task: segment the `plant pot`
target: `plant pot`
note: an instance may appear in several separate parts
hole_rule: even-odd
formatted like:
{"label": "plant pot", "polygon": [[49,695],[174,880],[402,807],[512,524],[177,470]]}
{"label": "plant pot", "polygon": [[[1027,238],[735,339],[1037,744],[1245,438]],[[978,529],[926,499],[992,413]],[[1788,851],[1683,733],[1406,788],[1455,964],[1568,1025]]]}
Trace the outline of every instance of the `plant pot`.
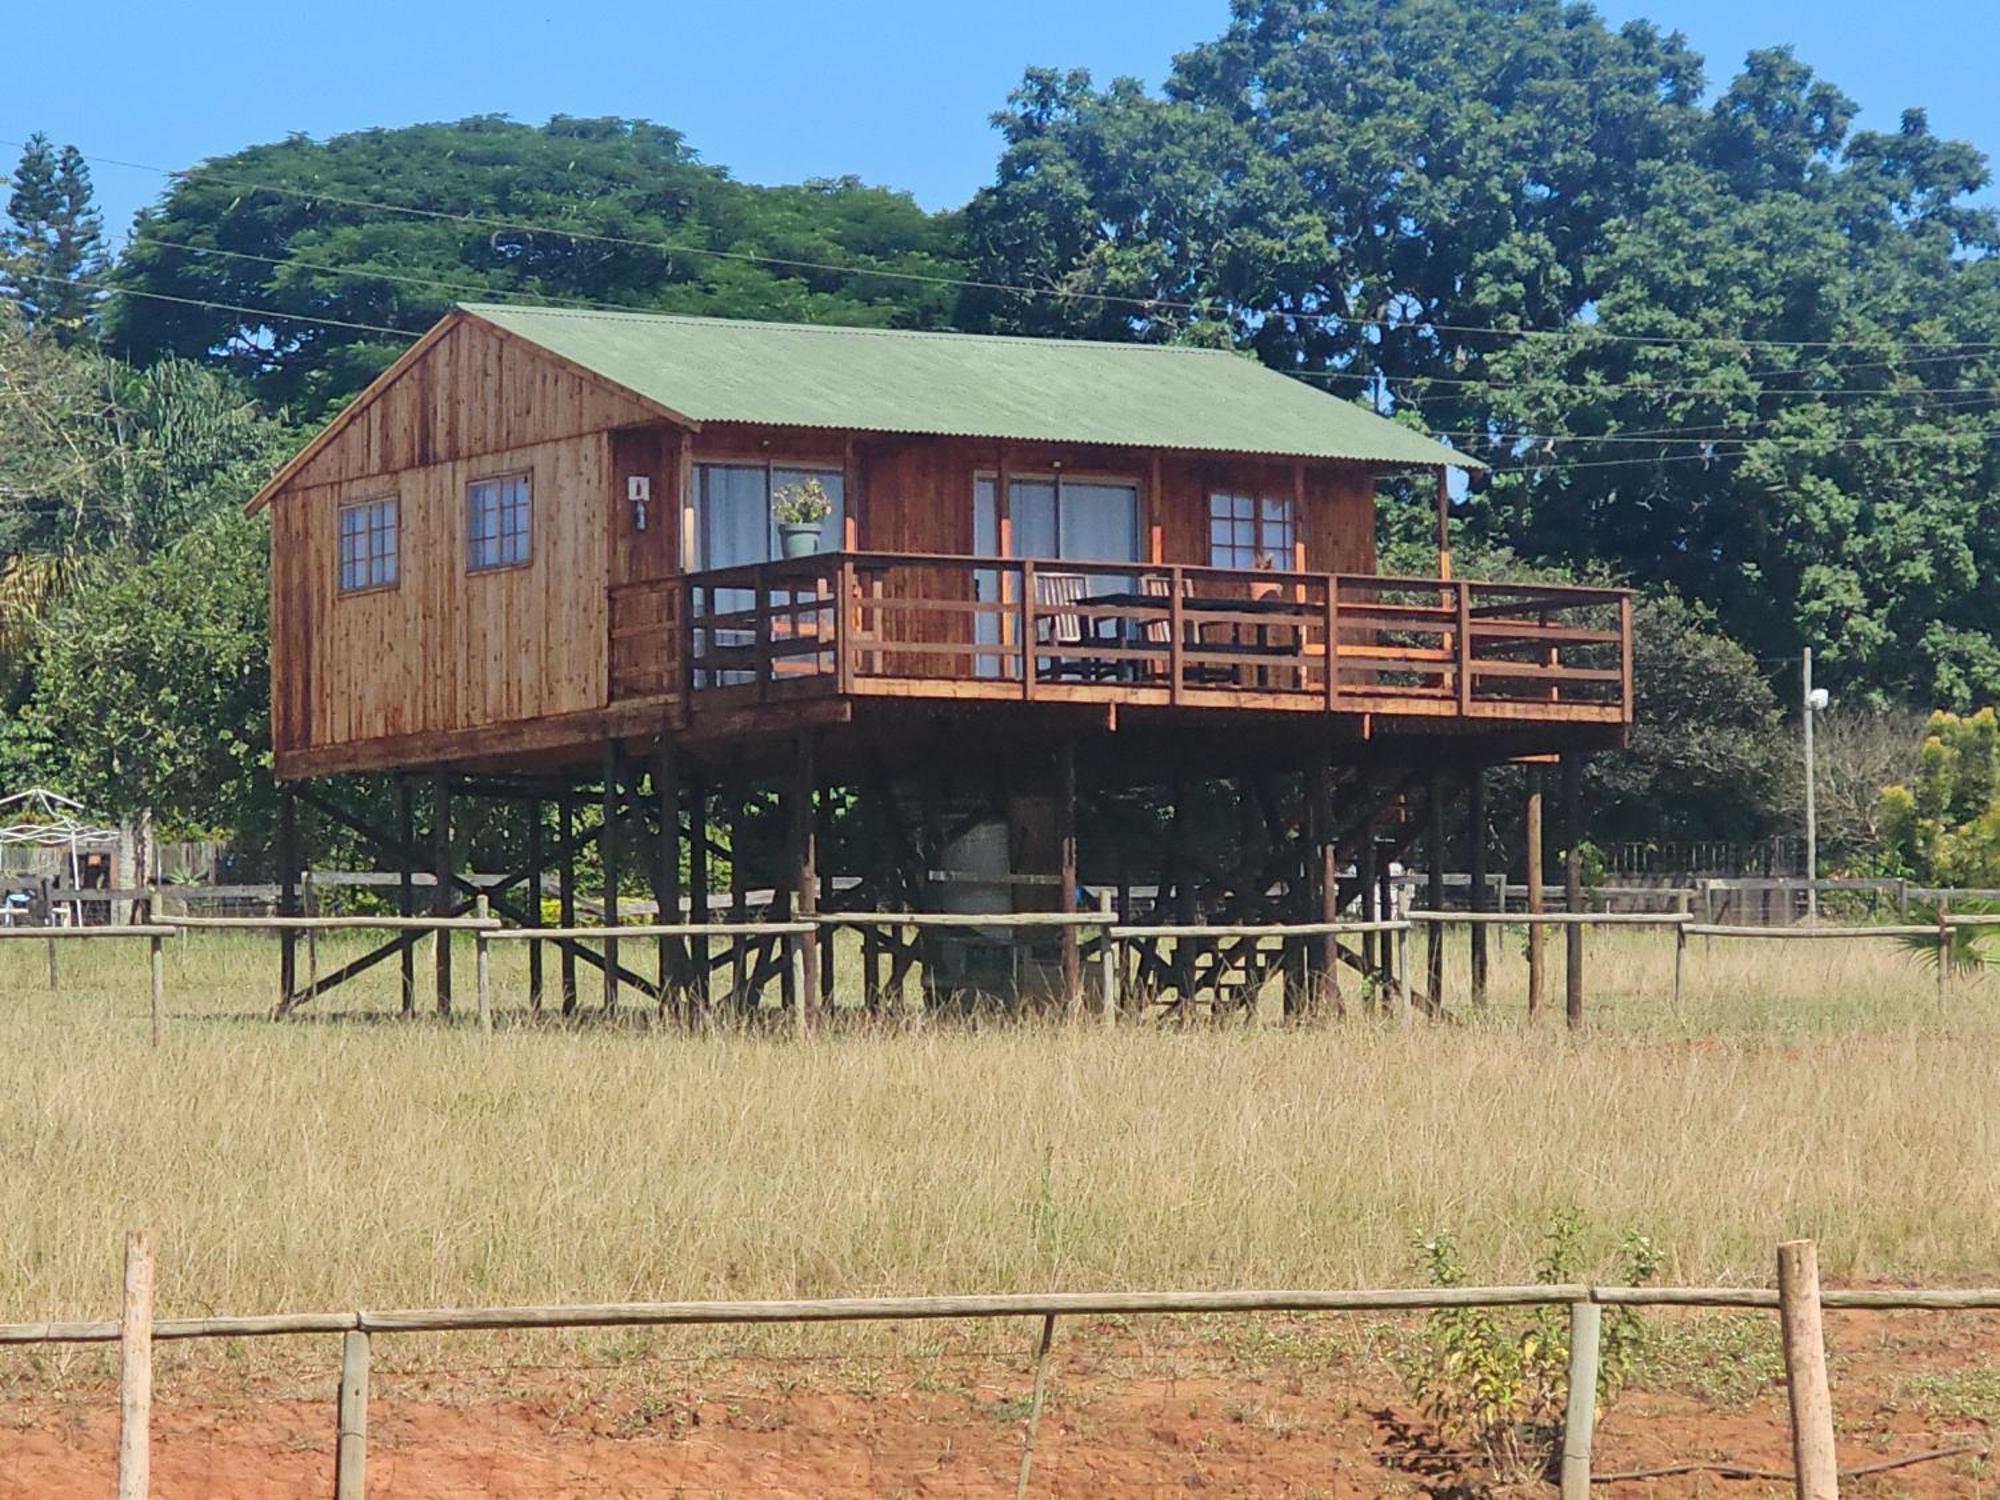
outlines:
{"label": "plant pot", "polygon": [[822,528],[821,522],[805,523],[778,523],[783,557],[796,558],[811,556],[819,551]]}

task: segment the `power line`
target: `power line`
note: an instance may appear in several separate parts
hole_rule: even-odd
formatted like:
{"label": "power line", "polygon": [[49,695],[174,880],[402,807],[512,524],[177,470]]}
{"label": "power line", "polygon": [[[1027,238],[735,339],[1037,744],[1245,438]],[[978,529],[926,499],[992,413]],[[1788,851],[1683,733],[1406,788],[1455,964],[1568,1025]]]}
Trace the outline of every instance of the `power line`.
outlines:
{"label": "power line", "polygon": [[[600,311],[645,314],[645,308],[530,289],[517,289],[413,275],[362,266],[345,266],[293,256],[273,256],[134,234],[127,242],[161,250],[295,268],[311,273],[374,280],[486,297],[530,299],[537,304]],[[1936,402],[1949,411],[1948,399],[2000,396],[2000,387],[1884,391],[1875,389],[1775,391],[1744,393],[1759,403],[1777,397],[1793,397],[1815,401],[1831,395],[1858,395],[1893,401]],[[1394,377],[1362,372],[1279,370],[1292,378],[1313,379],[1328,376],[1379,380],[1406,379],[1438,384],[1507,389],[1509,383],[1496,380],[1451,380],[1426,376]],[[1703,393],[1706,387],[1665,387],[1637,383],[1625,386],[1550,385],[1539,389],[1596,393],[1608,389],[1638,389],[1663,395],[1671,391]],[[1760,426],[1770,419],[1758,418],[1752,425]],[[1753,379],[1757,372],[1744,372]]]}
{"label": "power line", "polygon": [[[1204,315],[1216,310],[1208,304],[1081,290],[1069,290],[881,267],[849,265],[594,232],[484,215],[398,205],[322,191],[236,178],[209,171],[208,178],[225,186],[357,208],[520,233],[556,235],[577,241],[851,276],[868,277],[1075,302]],[[1815,340],[1758,339],[1732,335],[1649,335],[1609,333],[1584,323],[1560,329],[1505,328],[1452,322],[1417,316],[1402,319],[1372,318],[1277,308],[1241,310],[1251,317],[1389,332],[1420,330],[1524,339],[1585,339],[1660,347],[1695,346],[1778,349],[1880,348],[1885,341],[1877,339]],[[150,173],[185,182],[196,180],[206,169],[177,170],[115,158],[84,154],[85,160]],[[1916,348],[1996,349],[2000,341],[1962,341],[1943,345],[1919,343]],[[0,145],[20,148],[22,142],[0,140]]]}
{"label": "power line", "polygon": [[273,318],[330,327],[387,334],[412,341],[422,337],[421,333],[388,326],[211,300],[147,291],[98,280],[61,278],[42,274],[9,272],[9,276],[43,283],[89,287],[110,296],[135,297],[168,303],[236,313],[261,318]]}

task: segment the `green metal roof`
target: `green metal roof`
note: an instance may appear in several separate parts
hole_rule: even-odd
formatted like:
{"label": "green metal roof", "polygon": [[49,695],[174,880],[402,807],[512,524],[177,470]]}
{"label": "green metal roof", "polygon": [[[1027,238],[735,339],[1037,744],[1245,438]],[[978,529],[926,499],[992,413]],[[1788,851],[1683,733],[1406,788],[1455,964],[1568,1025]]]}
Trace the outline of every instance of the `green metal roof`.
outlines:
{"label": "green metal roof", "polygon": [[1478,461],[1340,398],[1225,351],[950,333],[921,332],[466,303],[463,310],[693,420],[1248,453],[1411,466],[1480,467]]}

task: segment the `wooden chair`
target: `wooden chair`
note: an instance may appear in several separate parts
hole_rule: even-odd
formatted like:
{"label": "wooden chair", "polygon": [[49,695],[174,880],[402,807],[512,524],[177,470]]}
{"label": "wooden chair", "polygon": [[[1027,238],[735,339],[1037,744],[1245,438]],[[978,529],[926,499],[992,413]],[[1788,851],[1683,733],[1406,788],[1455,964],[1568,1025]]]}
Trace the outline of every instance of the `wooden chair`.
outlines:
{"label": "wooden chair", "polygon": [[[1039,643],[1057,647],[1081,646],[1085,637],[1084,620],[1076,608],[1085,596],[1087,582],[1083,575],[1058,572],[1037,572],[1035,576],[1036,604],[1047,633]],[[1090,664],[1073,656],[1052,658],[1047,676],[1088,676]]]}
{"label": "wooden chair", "polygon": [[[1184,668],[1184,677],[1188,683],[1214,685],[1231,683],[1235,678],[1230,668],[1209,664],[1193,664]],[[1144,638],[1148,644],[1165,650],[1172,646],[1172,627],[1170,618],[1148,619],[1144,627]],[[1171,577],[1160,574],[1141,575],[1140,590],[1148,596],[1170,601],[1174,593]],[[1198,626],[1190,620],[1184,627],[1186,633],[1184,645],[1198,650],[1202,644]],[[1185,599],[1192,594],[1191,582],[1183,577],[1180,588],[1181,597]]]}

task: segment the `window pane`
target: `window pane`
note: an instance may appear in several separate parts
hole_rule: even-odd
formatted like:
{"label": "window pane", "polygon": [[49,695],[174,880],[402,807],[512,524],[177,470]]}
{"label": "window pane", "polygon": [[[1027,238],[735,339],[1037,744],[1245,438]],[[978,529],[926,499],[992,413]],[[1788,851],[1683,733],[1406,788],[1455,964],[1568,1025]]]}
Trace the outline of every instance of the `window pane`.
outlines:
{"label": "window pane", "polygon": [[1012,549],[1014,557],[1048,559],[1060,556],[1056,519],[1055,487],[1052,481],[1016,479],[1010,482],[1010,513],[1012,529]]}
{"label": "window pane", "polygon": [[524,563],[531,557],[531,477],[526,475],[515,475],[475,482],[468,486],[468,569],[475,571]]}
{"label": "window pane", "polygon": [[1129,562],[1139,560],[1138,494],[1134,486],[1076,481],[1061,485],[1059,556],[1065,559],[1085,561]]}

